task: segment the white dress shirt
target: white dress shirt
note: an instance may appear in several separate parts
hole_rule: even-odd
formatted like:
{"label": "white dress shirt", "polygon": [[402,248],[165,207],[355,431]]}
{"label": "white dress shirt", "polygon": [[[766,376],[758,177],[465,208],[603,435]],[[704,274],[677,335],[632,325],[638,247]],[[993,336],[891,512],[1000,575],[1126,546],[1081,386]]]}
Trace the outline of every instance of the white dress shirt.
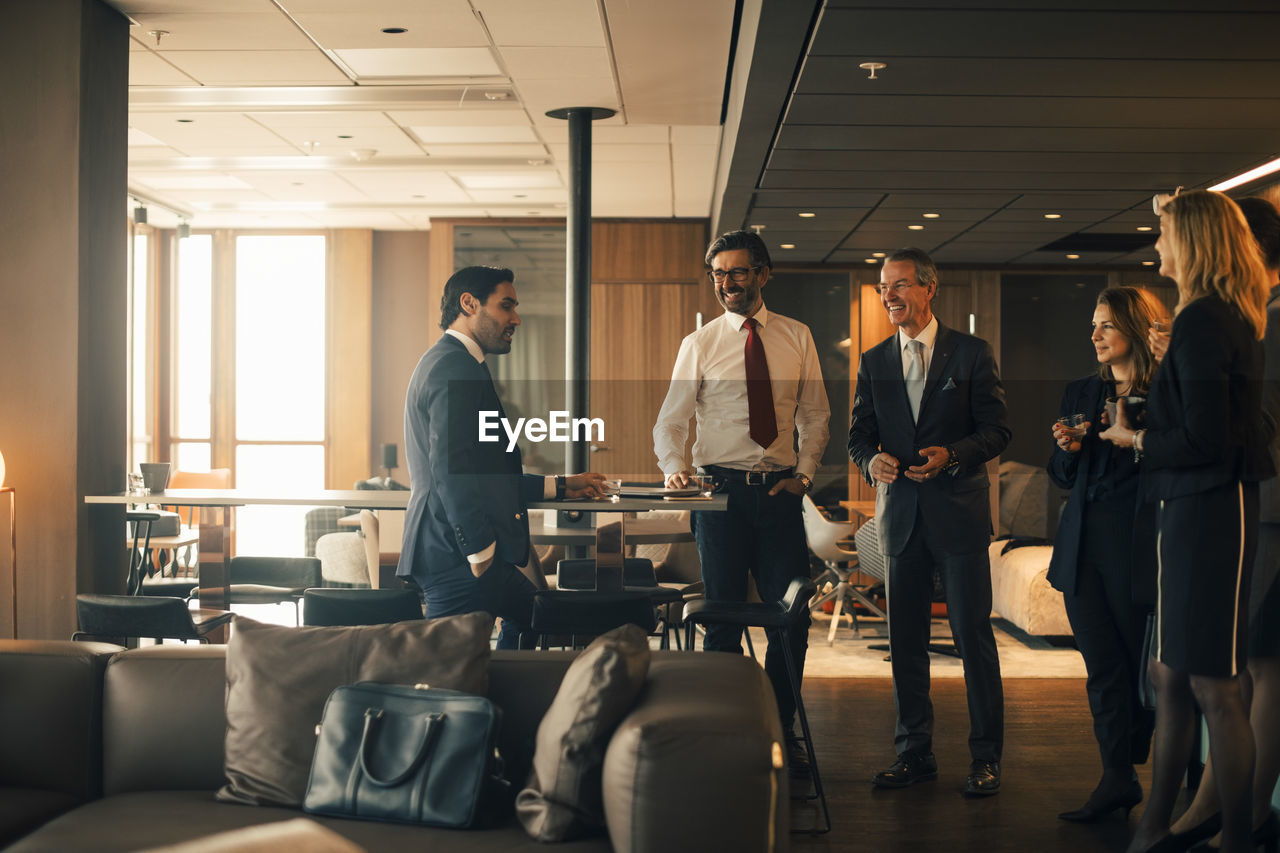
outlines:
{"label": "white dress shirt", "polygon": [[830,412],[814,343],[808,327],[793,319],[770,313],[763,304],[755,316],[770,375],[778,434],[769,448],[763,448],[750,438],[745,359],[746,318],[728,311],[683,339],[674,367],[671,384],[653,431],[655,453],[664,477],[684,469],[689,418],[696,416],[696,437],[691,458],[694,466],[713,465],[751,471],[767,471],[791,468],[813,479],[828,441]]}
{"label": "white dress shirt", "polygon": [[[922,355],[924,376],[928,376],[935,345],[938,328],[938,322],[936,316],[932,316],[930,321],[914,339],[920,341],[923,345]],[[903,376],[905,381],[910,365],[910,355],[907,350],[908,344],[912,340],[903,329],[899,328],[897,334],[902,358]]]}
{"label": "white dress shirt", "polygon": [[[479,363],[483,364],[485,360],[485,354],[477,342],[466,334],[453,329],[447,329],[444,334],[450,335],[462,342],[471,356]],[[491,559],[496,551],[496,540],[481,551],[474,554],[467,555],[468,562],[474,564],[483,563]],[[553,475],[544,478],[543,498],[550,499],[555,498],[555,480]]]}

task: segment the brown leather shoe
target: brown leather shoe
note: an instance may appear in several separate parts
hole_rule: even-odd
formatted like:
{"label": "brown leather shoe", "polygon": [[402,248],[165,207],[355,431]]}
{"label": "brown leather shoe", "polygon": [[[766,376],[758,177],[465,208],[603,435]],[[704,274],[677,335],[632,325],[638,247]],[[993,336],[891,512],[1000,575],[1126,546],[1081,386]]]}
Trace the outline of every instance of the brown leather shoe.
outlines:
{"label": "brown leather shoe", "polygon": [[900,755],[898,759],[890,768],[876,773],[872,780],[875,786],[885,788],[903,788],[919,782],[936,779],[938,774],[935,756],[931,753],[923,753],[907,751]]}
{"label": "brown leather shoe", "polygon": [[1001,772],[999,762],[991,762],[975,760],[971,763],[970,772],[966,780],[964,791],[965,796],[976,797],[992,796],[999,792]]}

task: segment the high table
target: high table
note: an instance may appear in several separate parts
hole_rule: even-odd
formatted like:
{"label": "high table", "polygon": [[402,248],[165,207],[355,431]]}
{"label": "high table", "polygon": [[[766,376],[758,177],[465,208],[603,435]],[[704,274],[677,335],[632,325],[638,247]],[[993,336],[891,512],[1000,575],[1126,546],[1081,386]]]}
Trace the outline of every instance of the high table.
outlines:
{"label": "high table", "polygon": [[[405,510],[411,493],[403,490],[305,490],[270,493],[231,489],[174,489],[142,496],[125,493],[85,496],[91,512],[95,506],[155,504],[170,506],[215,507],[226,509],[220,525],[200,525],[200,605],[206,608],[227,609],[225,594],[230,562],[230,509],[241,506],[262,505],[337,506],[359,509]],[[651,498],[625,498],[618,501],[539,501],[528,504],[529,509],[558,510],[564,526],[541,527],[538,536],[571,536],[585,544],[595,543],[599,590],[622,589],[623,548],[625,541],[687,541],[688,531],[673,530],[671,524],[626,519],[626,513],[663,509],[702,511],[725,511],[728,497],[717,495],[705,500],[673,501]],[[645,524],[656,526],[650,535],[666,538],[644,538]],[[626,528],[633,525],[640,536],[629,537]]]}

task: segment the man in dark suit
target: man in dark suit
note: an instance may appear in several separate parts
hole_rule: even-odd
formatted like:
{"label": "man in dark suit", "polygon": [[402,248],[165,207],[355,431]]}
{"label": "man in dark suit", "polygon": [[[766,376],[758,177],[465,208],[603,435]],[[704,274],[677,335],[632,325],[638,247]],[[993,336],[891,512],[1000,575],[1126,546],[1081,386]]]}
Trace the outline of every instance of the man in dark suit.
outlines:
{"label": "man in dark suit", "polygon": [[425,592],[427,618],[484,610],[503,619],[497,648],[533,647],[528,631],[535,587],[519,570],[529,560],[529,535],[526,504],[533,500],[600,495],[602,474],[544,477],[523,473],[520,449],[505,440],[482,440],[480,424],[483,412],[505,416],[485,360],[486,355],[508,353],[519,320],[512,270],[470,266],[454,273],[445,285],[440,326],[446,333],[423,355],[412,376],[407,393],[405,411],[405,440],[412,490],[407,510],[398,576],[410,576]]}
{"label": "man in dark suit", "polygon": [[932,313],[931,302],[938,288],[936,266],[920,249],[901,249],[887,258],[881,271],[880,298],[897,333],[864,353],[860,360],[848,447],[851,458],[878,492],[877,522],[881,546],[888,559],[888,619],[897,723],[895,741],[898,761],[872,779],[877,786],[895,789],[938,776],[932,749],[933,710],[929,695],[928,645],[935,570],[941,574],[955,643],[964,665],[971,728],[969,741],[972,759],[964,794],[981,797],[998,793],[1003,733],[1003,695],[998,658],[990,618],[992,596],[988,552],[991,528],[986,462],[1006,448],[1010,438],[1003,391],[991,347],[982,339],[941,326]]}

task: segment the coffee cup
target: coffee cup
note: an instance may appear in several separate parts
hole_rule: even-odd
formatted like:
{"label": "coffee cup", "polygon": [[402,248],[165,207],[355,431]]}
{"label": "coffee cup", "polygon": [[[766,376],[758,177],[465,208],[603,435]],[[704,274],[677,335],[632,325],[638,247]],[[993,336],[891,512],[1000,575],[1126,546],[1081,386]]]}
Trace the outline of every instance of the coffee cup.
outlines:
{"label": "coffee cup", "polygon": [[170,463],[166,462],[158,463],[139,463],[144,485],[151,493],[163,492],[167,486],[170,474]]}

